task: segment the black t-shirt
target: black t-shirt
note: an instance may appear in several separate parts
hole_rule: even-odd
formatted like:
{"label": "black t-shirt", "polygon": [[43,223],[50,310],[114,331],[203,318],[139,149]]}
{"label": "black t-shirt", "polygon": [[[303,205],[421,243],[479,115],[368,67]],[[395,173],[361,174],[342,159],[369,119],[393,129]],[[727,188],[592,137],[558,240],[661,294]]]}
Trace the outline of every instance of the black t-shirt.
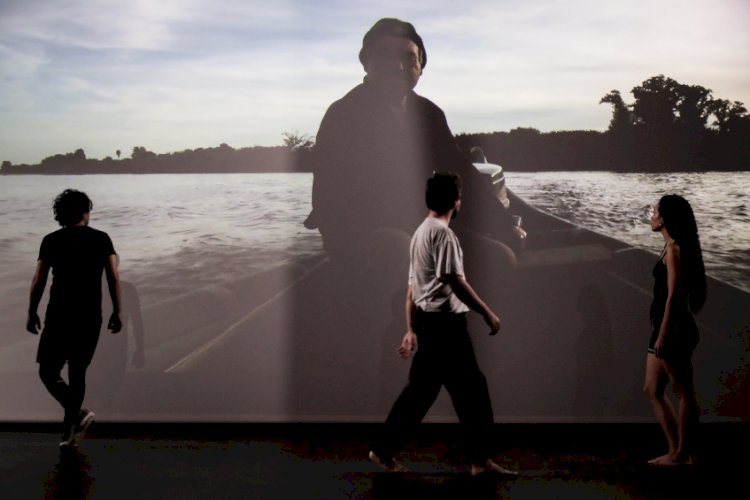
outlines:
{"label": "black t-shirt", "polygon": [[40,248],[39,259],[49,264],[52,270],[52,284],[50,290],[50,298],[47,310],[47,319],[74,317],[81,319],[88,318],[101,318],[102,284],[102,273],[109,257],[116,254],[111,239],[106,233],[86,226],[73,226],[60,229],[44,237]]}

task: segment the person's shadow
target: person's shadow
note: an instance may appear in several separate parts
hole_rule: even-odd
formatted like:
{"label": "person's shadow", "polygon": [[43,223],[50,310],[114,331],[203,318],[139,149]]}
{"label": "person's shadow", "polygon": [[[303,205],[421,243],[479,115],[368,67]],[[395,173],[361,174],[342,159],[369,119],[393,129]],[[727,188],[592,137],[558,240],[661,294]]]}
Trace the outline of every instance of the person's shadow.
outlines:
{"label": "person's shadow", "polygon": [[[140,300],[136,287],[133,283],[121,280],[122,329],[118,334],[112,334],[103,323],[98,345],[87,378],[87,385],[91,388],[87,399],[98,416],[114,415],[116,408],[116,402],[119,394],[123,388],[129,357],[131,365],[137,369],[142,369],[146,364],[144,341],[146,336],[142,315]],[[111,304],[107,304],[103,311],[103,317],[108,318],[111,313]],[[132,345],[129,341],[132,336]]]}
{"label": "person's shadow", "polygon": [[76,447],[61,450],[59,461],[48,474],[44,484],[44,499],[72,500],[89,498],[94,484],[94,478],[90,475],[91,465],[89,458]]}

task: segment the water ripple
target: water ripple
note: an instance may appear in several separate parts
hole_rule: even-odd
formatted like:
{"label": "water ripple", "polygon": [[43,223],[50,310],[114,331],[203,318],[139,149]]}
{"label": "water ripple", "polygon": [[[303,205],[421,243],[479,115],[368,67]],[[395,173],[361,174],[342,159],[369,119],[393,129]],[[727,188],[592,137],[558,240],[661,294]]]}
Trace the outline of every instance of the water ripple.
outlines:
{"label": "water ripple", "polygon": [[693,207],[699,227],[707,270],[712,274],[750,292],[750,222],[750,172],[725,172],[650,174],[615,174],[603,172],[558,172],[520,173],[508,172],[506,176],[509,188],[533,205],[579,225],[649,250],[657,250],[662,244],[660,237],[650,231],[651,206],[664,194],[677,193],[686,197]]}
{"label": "water ripple", "polygon": [[[224,255],[226,266],[257,266],[263,268],[296,255],[304,256],[321,251],[318,231],[305,230],[301,224],[309,212],[312,174],[182,174],[177,175],[119,176],[5,176],[0,209],[4,222],[0,229],[0,248],[3,252],[4,266],[33,265],[41,238],[58,227],[52,218],[51,202],[62,188],[70,186],[86,191],[94,202],[91,225],[109,232],[123,260],[123,267],[152,268],[165,262],[185,262],[192,256],[207,260],[212,253]],[[507,172],[508,186],[531,204],[567,220],[642,248],[657,251],[663,243],[649,229],[651,207],[661,195],[671,192],[683,194],[691,201],[698,221],[707,269],[712,274],[750,292],[750,172],[683,174],[616,174],[604,172],[556,172],[522,173]],[[222,272],[207,266],[205,273]]]}

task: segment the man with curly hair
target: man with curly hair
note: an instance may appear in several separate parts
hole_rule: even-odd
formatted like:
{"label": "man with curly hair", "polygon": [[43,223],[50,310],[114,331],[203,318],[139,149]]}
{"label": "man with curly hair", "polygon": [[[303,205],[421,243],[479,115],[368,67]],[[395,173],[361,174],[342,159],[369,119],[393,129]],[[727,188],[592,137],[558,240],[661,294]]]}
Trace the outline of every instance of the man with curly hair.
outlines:
{"label": "man with curly hair", "polygon": [[[53,207],[55,218],[62,228],[43,237],[30,292],[30,301],[26,330],[36,335],[42,326],[37,310],[45,289],[50,268],[53,276],[44,323],[37,354],[40,378],[49,392],[64,409],[62,448],[77,446],[94,418],[94,413],[81,407],[85,394],[87,369],[92,359],[98,342],[102,319],[102,272],[106,274],[109,295],[112,301],[113,311],[107,326],[114,334],[121,330],[120,286],[115,251],[110,237],[104,232],[89,227],[90,214],[93,204],[85,193],[68,188],[55,198]],[[61,373],[66,362],[68,366],[68,381],[63,380]]]}

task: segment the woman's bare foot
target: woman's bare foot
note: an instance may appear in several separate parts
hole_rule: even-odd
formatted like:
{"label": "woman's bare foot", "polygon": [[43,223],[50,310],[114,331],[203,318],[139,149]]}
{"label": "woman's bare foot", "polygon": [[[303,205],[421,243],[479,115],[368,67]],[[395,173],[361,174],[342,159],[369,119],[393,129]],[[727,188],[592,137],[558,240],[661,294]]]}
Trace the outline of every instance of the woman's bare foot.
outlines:
{"label": "woman's bare foot", "polygon": [[392,459],[388,460],[384,460],[377,456],[373,451],[369,451],[368,458],[374,463],[383,469],[387,472],[409,472],[409,469],[408,469]]}
{"label": "woman's bare foot", "polygon": [[648,464],[653,465],[657,465],[663,462],[671,460],[672,456],[671,452],[648,460]]}
{"label": "woman's bare foot", "polygon": [[518,477],[518,472],[507,469],[501,466],[493,461],[489,459],[482,465],[472,465],[470,472],[472,476],[474,476],[485,473],[490,472],[499,474],[503,476],[512,477]]}
{"label": "woman's bare foot", "polygon": [[664,455],[654,458],[648,461],[648,465],[659,466],[669,466],[688,465],[692,465],[693,463],[692,457],[688,456],[674,455],[669,453]]}

